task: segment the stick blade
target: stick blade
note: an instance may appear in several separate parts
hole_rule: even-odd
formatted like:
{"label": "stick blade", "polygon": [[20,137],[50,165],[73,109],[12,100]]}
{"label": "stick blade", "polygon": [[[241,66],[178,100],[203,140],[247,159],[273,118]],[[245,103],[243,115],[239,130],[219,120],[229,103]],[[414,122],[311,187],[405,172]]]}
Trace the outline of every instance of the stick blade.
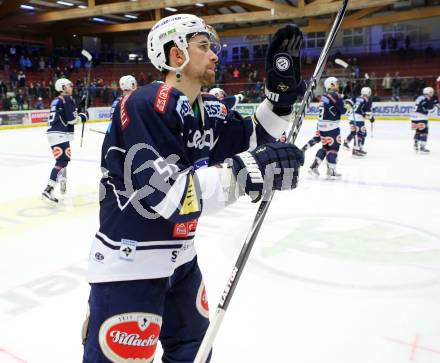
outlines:
{"label": "stick blade", "polygon": [[344,68],[348,68],[349,64],[348,66],[348,63],[339,58],[337,58],[334,60],[335,64],[337,64]]}
{"label": "stick blade", "polygon": [[82,55],[86,58],[87,58],[88,61],[91,61],[92,60],[92,56],[87,50],[83,49],[81,52]]}

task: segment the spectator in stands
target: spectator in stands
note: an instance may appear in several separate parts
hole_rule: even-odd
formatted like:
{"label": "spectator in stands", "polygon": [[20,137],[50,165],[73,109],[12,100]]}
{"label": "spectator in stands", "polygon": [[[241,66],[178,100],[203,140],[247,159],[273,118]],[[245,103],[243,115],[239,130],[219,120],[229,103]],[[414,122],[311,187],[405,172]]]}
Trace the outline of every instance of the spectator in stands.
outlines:
{"label": "spectator in stands", "polygon": [[153,76],[151,72],[148,72],[147,77],[147,84],[154,82],[153,81]]}
{"label": "spectator in stands", "polygon": [[18,83],[18,87],[20,88],[24,88],[26,85],[26,76],[22,70],[20,70],[17,76]]}
{"label": "spectator in stands", "polygon": [[146,83],[146,77],[144,73],[145,72],[140,72],[139,76],[137,81],[139,86],[140,87],[144,86]]}
{"label": "spectator in stands", "polygon": [[387,43],[384,37],[383,37],[379,43],[380,45],[382,55],[384,53],[385,53]]}
{"label": "spectator in stands", "polygon": [[33,64],[29,56],[28,55],[25,59],[25,66],[26,70],[31,70],[33,66]]}
{"label": "spectator in stands", "polygon": [[399,72],[396,72],[393,78],[391,83],[392,89],[392,99],[395,101],[399,101],[400,99],[400,98],[401,80],[399,74]]}
{"label": "spectator in stands", "polygon": [[81,60],[78,58],[76,58],[74,62],[74,69],[76,73],[78,73],[81,67]]}
{"label": "spectator in stands", "polygon": [[9,95],[3,99],[3,110],[6,111],[11,111],[12,109],[12,107],[11,96]]}
{"label": "spectator in stands", "polygon": [[342,90],[342,94],[344,95],[344,99],[347,99],[352,98],[352,83],[351,81],[347,81],[345,85]]}
{"label": "spectator in stands", "polygon": [[440,75],[436,80],[435,86],[436,90],[437,96],[440,96]]}
{"label": "spectator in stands", "polygon": [[3,68],[5,72],[9,72],[10,65],[9,60],[9,58],[7,54],[5,54],[4,57],[3,64]]}
{"label": "spectator in stands", "polygon": [[17,78],[18,80],[16,70],[13,70],[10,74],[10,81],[12,90],[15,91],[17,84]]}
{"label": "spectator in stands", "polygon": [[240,76],[240,72],[237,67],[235,67],[232,73],[233,77],[234,80],[238,80]]}
{"label": "spectator in stands", "polygon": [[18,94],[17,93],[16,98],[18,110],[23,110],[24,108],[25,99],[24,98],[23,89],[19,89]]}
{"label": "spectator in stands", "polygon": [[26,68],[26,61],[24,55],[21,55],[19,59],[19,66],[21,70],[25,70]]}
{"label": "spectator in stands", "polygon": [[40,56],[39,63],[39,71],[44,71],[45,69],[45,62],[43,58],[41,57]]}
{"label": "spectator in stands", "polygon": [[382,84],[383,89],[389,93],[392,88],[392,80],[389,73],[386,73],[386,74],[383,79]]}
{"label": "spectator in stands", "polygon": [[41,110],[44,109],[44,105],[43,100],[40,96],[37,100],[37,102],[35,104],[35,109]]}
{"label": "spectator in stands", "polygon": [[0,79],[0,99],[4,99],[2,98],[6,97],[7,91],[7,87],[5,83],[4,83],[2,79]]}

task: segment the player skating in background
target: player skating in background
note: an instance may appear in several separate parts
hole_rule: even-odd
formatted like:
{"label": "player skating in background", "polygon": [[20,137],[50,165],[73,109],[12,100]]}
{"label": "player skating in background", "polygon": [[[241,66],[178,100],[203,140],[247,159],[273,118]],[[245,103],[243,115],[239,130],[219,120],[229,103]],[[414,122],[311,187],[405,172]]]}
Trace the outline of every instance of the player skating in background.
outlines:
{"label": "player skating in background", "polygon": [[319,113],[317,125],[317,131],[320,136],[320,140],[322,144],[322,148],[317,151],[315,159],[310,167],[309,172],[312,176],[318,177],[320,175],[318,169],[323,160],[327,159],[327,177],[330,179],[336,179],[342,177],[336,170],[338,153],[341,142],[340,129],[339,125],[341,116],[346,113],[346,107],[351,108],[351,104],[344,105],[344,101],[342,97],[339,93],[339,80],[335,77],[330,77],[325,80],[324,85],[326,93],[321,96],[319,107]]}
{"label": "player skating in background", "polygon": [[344,149],[351,150],[349,145],[352,139],[354,139],[354,143],[352,155],[356,157],[364,157],[367,153],[363,150],[367,134],[365,121],[368,120],[373,123],[375,119],[372,113],[372,105],[371,94],[372,92],[370,87],[363,87],[361,90],[361,95],[355,99],[355,100],[351,114],[349,115],[350,133],[343,143]]}
{"label": "player skating in background", "polygon": [[431,151],[426,148],[426,146],[429,130],[428,124],[429,114],[435,107],[439,107],[438,98],[434,94],[434,89],[431,87],[425,87],[423,90],[423,94],[417,97],[415,105],[416,109],[411,119],[411,128],[415,130],[414,139],[414,151],[422,153],[428,153]]}
{"label": "player skating in background", "polygon": [[227,96],[224,90],[220,88],[212,88],[209,92],[209,94],[213,95],[219,100],[227,106],[229,110],[234,110],[238,104],[244,100],[244,96],[242,94],[238,94],[229,96]]}
{"label": "player skating in background", "polygon": [[50,115],[48,121],[47,137],[55,160],[55,165],[51,171],[48,183],[42,195],[43,200],[56,204],[59,200],[54,195],[54,189],[59,181],[60,186],[60,194],[66,194],[67,173],[66,169],[71,157],[70,141],[73,141],[74,135],[74,125],[80,122],[86,122],[88,117],[84,112],[78,115],[75,103],[72,97],[73,85],[71,81],[62,77],[55,82],[55,90],[60,93],[51,103],[50,110]]}
{"label": "player skating in background", "polygon": [[101,163],[103,174],[101,181],[100,228],[94,239],[89,260],[89,279],[91,283],[89,324],[83,328],[85,345],[83,363],[99,363],[135,361],[152,362],[159,339],[164,351],[162,361],[168,363],[193,362],[209,323],[207,298],[194,246],[194,238],[199,216],[221,209],[246,193],[255,201],[265,196],[267,191],[293,188],[297,186],[299,166],[303,163],[303,153],[293,145],[274,142],[288,126],[288,118],[298,94],[303,92],[300,69],[300,49],[303,36],[296,26],[285,26],[273,36],[267,56],[266,93],[268,98],[259,105],[253,118],[244,119],[236,112],[229,109],[212,95],[200,93],[202,86],[213,84],[220,45],[212,28],[195,15],[180,14],[161,19],[151,30],[148,37],[148,55],[153,65],[165,74],[165,83],[152,83],[123,98],[114,111],[110,133],[106,135],[109,143]]}

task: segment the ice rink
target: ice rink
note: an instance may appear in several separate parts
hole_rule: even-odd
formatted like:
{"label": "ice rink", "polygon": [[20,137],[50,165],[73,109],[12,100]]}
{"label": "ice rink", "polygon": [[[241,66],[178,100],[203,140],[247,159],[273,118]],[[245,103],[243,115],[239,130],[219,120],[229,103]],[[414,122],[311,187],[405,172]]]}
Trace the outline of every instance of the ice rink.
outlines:
{"label": "ice rink", "polygon": [[[312,179],[306,171],[317,150],[316,146],[308,151],[297,190],[277,194],[234,296],[214,346],[212,363],[439,363],[440,356],[440,122],[431,122],[428,145],[431,155],[420,155],[413,152],[410,121],[377,121],[374,126],[374,137],[368,136],[366,143],[368,155],[365,159],[353,159],[348,151],[340,150],[339,171],[344,175],[341,180]],[[54,161],[43,128],[0,131],[0,282],[0,363],[80,363],[82,354],[80,331],[85,315],[89,288],[85,278],[87,258],[93,236],[98,227],[98,185],[100,177],[99,159],[102,135],[89,129],[105,130],[106,124],[87,125],[83,148],[79,147],[79,128],[72,146],[73,159],[68,168],[68,193],[60,206],[55,209],[46,205],[40,199]],[[213,314],[258,206],[244,199],[219,214],[201,218],[196,243]],[[315,122],[305,121],[297,143],[300,147],[314,134]],[[349,133],[346,120],[342,125],[342,135]]]}

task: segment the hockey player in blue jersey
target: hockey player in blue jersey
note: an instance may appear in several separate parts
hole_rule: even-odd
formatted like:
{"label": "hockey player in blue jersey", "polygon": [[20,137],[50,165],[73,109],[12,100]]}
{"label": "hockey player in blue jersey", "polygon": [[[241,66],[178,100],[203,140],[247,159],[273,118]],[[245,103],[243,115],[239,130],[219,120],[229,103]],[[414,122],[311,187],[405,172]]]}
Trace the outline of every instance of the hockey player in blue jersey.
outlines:
{"label": "hockey player in blue jersey", "polygon": [[274,142],[288,126],[288,116],[297,97],[302,92],[300,66],[301,33],[295,25],[285,26],[275,34],[268,50],[266,72],[266,93],[273,101],[263,100],[253,118],[243,118],[209,94],[200,94],[201,87],[214,83],[219,48],[214,31],[195,15],[179,14],[161,19],[148,34],[148,55],[153,65],[165,74],[165,83],[152,83],[122,98],[113,115],[108,147],[101,164],[103,172],[100,190],[100,227],[94,238],[90,254],[88,278],[91,284],[89,321],[84,326],[84,350],[83,363],[121,362],[134,361],[152,362],[159,339],[164,351],[162,363],[189,363],[193,361],[209,323],[209,315],[207,297],[194,246],[194,239],[199,216],[224,208],[246,193],[254,202],[263,199],[271,190],[291,189],[297,186],[299,168],[303,161],[303,153],[291,144]]}
{"label": "hockey player in blue jersey", "polygon": [[233,110],[235,110],[236,106],[241,102],[244,100],[244,96],[242,94],[238,94],[229,96],[227,96],[224,90],[216,87],[217,88],[212,88],[209,92],[210,94],[215,96],[216,98],[224,103],[228,109]]}
{"label": "hockey player in blue jersey", "polygon": [[[125,96],[127,96],[137,89],[137,82],[135,78],[131,75],[125,75],[120,78],[119,83],[120,88],[122,92],[122,95],[116,98],[113,102],[111,107],[110,118],[111,119],[112,119],[114,111],[122,98]],[[109,124],[110,128],[111,124]]]}
{"label": "hockey player in blue jersey", "polygon": [[312,176],[318,177],[320,175],[318,169],[321,163],[326,159],[327,161],[327,178],[332,179],[340,178],[342,175],[336,171],[338,153],[341,143],[340,129],[339,125],[341,117],[347,110],[341,95],[339,93],[339,80],[335,77],[330,77],[325,80],[324,85],[326,92],[320,99],[317,129],[319,133],[322,146],[317,152],[315,159],[310,167],[309,172]]}
{"label": "hockey player in blue jersey", "polygon": [[42,194],[42,199],[52,204],[56,204],[59,200],[54,196],[54,189],[58,182],[60,183],[60,194],[66,194],[67,173],[66,169],[71,157],[70,141],[72,141],[74,136],[74,125],[80,122],[86,122],[88,117],[85,113],[77,114],[76,106],[72,97],[73,85],[71,81],[62,77],[55,82],[55,90],[61,93],[51,103],[48,122],[47,137],[55,160],[55,164],[51,171],[48,183]]}
{"label": "hockey player in blue jersey", "polygon": [[415,106],[416,108],[415,112],[411,118],[411,128],[415,131],[414,140],[414,151],[422,153],[429,153],[430,151],[426,147],[429,129],[428,124],[428,115],[435,107],[439,107],[438,98],[434,94],[434,89],[431,87],[425,87],[423,90],[423,94],[417,97]]}
{"label": "hockey player in blue jersey", "polygon": [[344,149],[351,150],[349,145],[352,139],[354,139],[354,144],[352,154],[355,157],[363,157],[367,154],[363,148],[367,134],[365,120],[369,120],[372,124],[375,120],[375,119],[372,113],[371,88],[369,87],[363,87],[361,90],[361,95],[355,100],[351,114],[349,115],[350,133],[343,143]]}

